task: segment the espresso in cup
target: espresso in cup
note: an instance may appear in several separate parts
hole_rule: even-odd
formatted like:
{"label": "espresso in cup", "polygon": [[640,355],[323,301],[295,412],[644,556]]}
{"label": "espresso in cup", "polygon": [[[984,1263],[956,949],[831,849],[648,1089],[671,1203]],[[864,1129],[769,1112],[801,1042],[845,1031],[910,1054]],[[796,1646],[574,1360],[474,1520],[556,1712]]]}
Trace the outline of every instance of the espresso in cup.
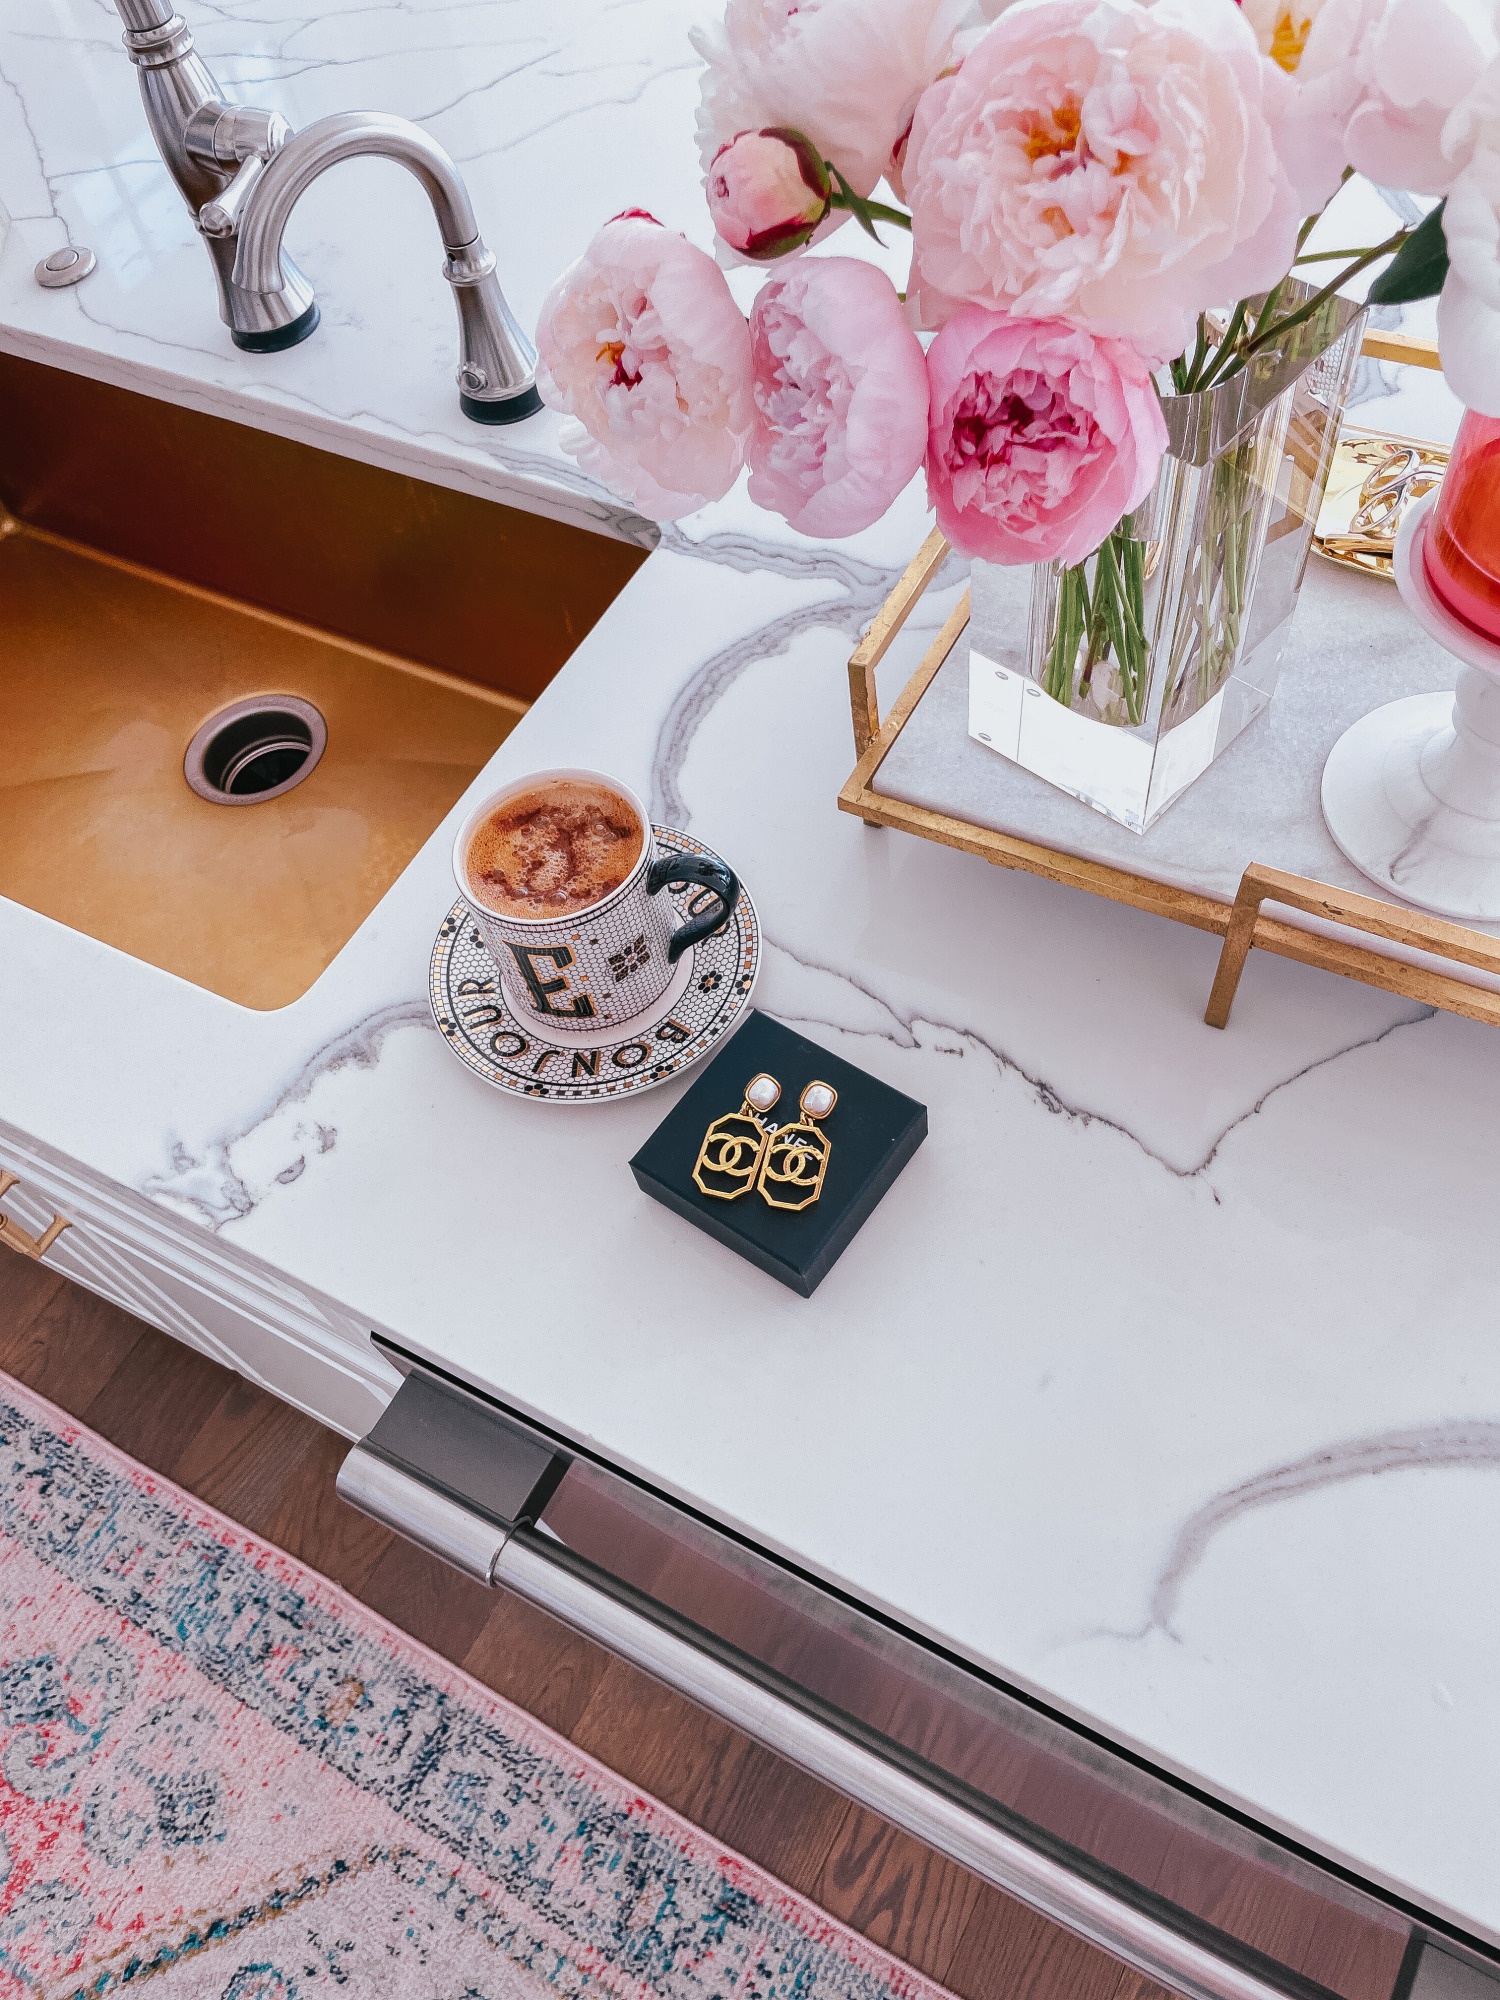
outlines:
{"label": "espresso in cup", "polygon": [[[453,874],[480,937],[498,966],[506,996],[517,1011],[588,1033],[638,1019],[669,991],[683,955],[727,924],[740,893],[734,872],[714,856],[658,852],[644,805],[625,785],[594,771],[567,769],[536,773],[513,782],[474,809],[455,836]],[[679,919],[666,892],[673,887],[698,891]]]}
{"label": "espresso in cup", "polygon": [[483,909],[514,920],[562,919],[586,911],[614,893],[630,876],[641,857],[645,833],[638,813],[623,795],[596,781],[562,780],[506,798],[475,826],[469,838],[464,871],[470,895]]}

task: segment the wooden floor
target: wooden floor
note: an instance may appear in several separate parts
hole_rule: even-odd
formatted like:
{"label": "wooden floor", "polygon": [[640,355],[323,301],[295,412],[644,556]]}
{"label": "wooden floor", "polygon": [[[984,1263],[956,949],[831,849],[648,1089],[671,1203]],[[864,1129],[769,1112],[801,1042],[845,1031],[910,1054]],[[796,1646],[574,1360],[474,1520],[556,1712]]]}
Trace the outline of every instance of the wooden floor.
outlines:
{"label": "wooden floor", "polygon": [[141,1461],[332,1579],[397,1625],[891,1952],[973,2000],[1160,2000],[1161,1991],[842,1798],[509,1594],[485,1590],[339,1502],[333,1480],[347,1442],[235,1375],[40,1266],[14,1254],[0,1256],[0,1367]]}

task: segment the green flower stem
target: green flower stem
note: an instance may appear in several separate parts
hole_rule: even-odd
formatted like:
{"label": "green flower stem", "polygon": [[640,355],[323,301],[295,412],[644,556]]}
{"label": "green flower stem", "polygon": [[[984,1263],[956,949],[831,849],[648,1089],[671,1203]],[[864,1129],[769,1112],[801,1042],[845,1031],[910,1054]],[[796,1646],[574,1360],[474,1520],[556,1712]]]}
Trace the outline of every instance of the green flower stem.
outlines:
{"label": "green flower stem", "polygon": [[1075,698],[1074,677],[1085,633],[1088,643],[1076,693],[1081,700],[1088,696],[1095,669],[1113,654],[1129,723],[1137,726],[1144,717],[1149,661],[1144,625],[1144,543],[1131,535],[1123,521],[1106,539],[1092,559],[1095,573],[1091,585],[1086,562],[1059,572],[1055,630],[1042,675],[1043,690],[1065,707],[1072,707]]}
{"label": "green flower stem", "polygon": [[[1240,352],[1236,353],[1237,333],[1232,324],[1213,364],[1198,384],[1199,390],[1207,390],[1232,377],[1243,364],[1243,355],[1264,333],[1279,303],[1286,280],[1284,278],[1267,294],[1254,325]],[[1241,326],[1248,315],[1248,302],[1242,302],[1242,312],[1236,316]]]}
{"label": "green flower stem", "polygon": [[1286,281],[1284,277],[1267,295],[1260,312],[1257,317],[1251,336],[1252,342],[1264,332],[1279,304]]}
{"label": "green flower stem", "polygon": [[1193,354],[1186,372],[1186,379],[1190,381],[1195,379],[1205,360],[1209,344],[1209,335],[1207,317],[1205,313],[1199,312],[1197,323],[1197,334]]}
{"label": "green flower stem", "polygon": [[1171,362],[1170,366],[1174,389],[1179,394],[1188,393],[1188,383],[1194,380],[1203,364],[1209,341],[1206,314],[1199,312],[1197,323],[1197,335],[1194,349],[1190,360],[1179,358]]}
{"label": "green flower stem", "polygon": [[1343,258],[1357,258],[1383,254],[1379,246],[1361,246],[1357,247],[1300,254],[1294,260],[1294,264],[1307,264],[1315,262],[1334,261]]}
{"label": "green flower stem", "polygon": [[1144,570],[1141,544],[1128,534],[1122,523],[1102,545],[1097,561],[1095,595],[1097,605],[1102,591],[1104,612],[1119,667],[1128,720],[1138,726],[1144,714],[1148,662],[1144,626]]}
{"label": "green flower stem", "polygon": [[1133,723],[1138,719],[1139,701],[1120,603],[1120,582],[1115,532],[1101,545],[1096,558],[1093,609],[1096,623],[1116,659],[1128,716]]}
{"label": "green flower stem", "polygon": [[830,207],[858,214],[861,210],[875,220],[885,222],[912,231],[912,222],[910,216],[895,208],[882,203],[856,198],[850,201],[842,192],[836,191],[830,196]]}
{"label": "green flower stem", "polygon": [[[1207,391],[1232,376],[1240,364],[1236,352],[1245,320],[1248,316],[1248,301],[1242,301],[1211,363],[1195,385],[1199,391]],[[1251,342],[1262,333],[1277,307],[1285,281],[1283,279],[1266,297],[1249,336]]]}
{"label": "green flower stem", "polygon": [[1373,262],[1398,250],[1413,232],[1403,227],[1394,233],[1386,241],[1363,252],[1292,314],[1268,326],[1244,346],[1235,366],[1228,370],[1225,379],[1243,365],[1258,348],[1272,341],[1278,341],[1286,334],[1312,317],[1318,308]]}
{"label": "green flower stem", "polygon": [[1335,197],[1354,175],[1356,170],[1351,166],[1347,166],[1342,173],[1338,187],[1323,208],[1307,217],[1300,226],[1296,242],[1296,249],[1300,253],[1318,223],[1326,212]]}
{"label": "green flower stem", "polygon": [[1072,704],[1074,668],[1088,613],[1088,583],[1083,565],[1063,570],[1059,578],[1056,631],[1044,673],[1043,685],[1046,693],[1067,708]]}
{"label": "green flower stem", "polygon": [[1222,339],[1195,371],[1188,376],[1184,393],[1196,393],[1209,386],[1226,357],[1231,353],[1242,332],[1248,312],[1248,301],[1240,300]]}
{"label": "green flower stem", "polygon": [[1126,621],[1127,641],[1133,664],[1134,697],[1131,712],[1131,720],[1138,725],[1143,719],[1148,684],[1149,650],[1145,629],[1145,542],[1121,531],[1120,544],[1123,557],[1123,579],[1122,602]]}

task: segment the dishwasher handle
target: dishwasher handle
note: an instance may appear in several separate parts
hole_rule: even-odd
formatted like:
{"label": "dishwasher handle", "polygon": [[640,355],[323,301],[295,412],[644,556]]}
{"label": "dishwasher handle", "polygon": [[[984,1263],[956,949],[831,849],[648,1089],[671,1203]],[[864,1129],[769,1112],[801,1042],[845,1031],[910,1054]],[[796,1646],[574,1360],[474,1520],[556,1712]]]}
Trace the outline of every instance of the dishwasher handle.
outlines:
{"label": "dishwasher handle", "polygon": [[[340,1497],[480,1582],[510,1590],[852,1800],[1086,1941],[1189,2000],[1336,2000],[1330,1992],[1146,1890],[1125,1882],[1093,1859],[1007,1810],[531,1525],[568,1466],[561,1454],[541,1477],[527,1464],[515,1490],[528,1489],[515,1521],[441,1486],[374,1445],[374,1435],[351,1451],[337,1476]],[[503,1458],[509,1441],[524,1442],[512,1426],[495,1423],[495,1458]]]}

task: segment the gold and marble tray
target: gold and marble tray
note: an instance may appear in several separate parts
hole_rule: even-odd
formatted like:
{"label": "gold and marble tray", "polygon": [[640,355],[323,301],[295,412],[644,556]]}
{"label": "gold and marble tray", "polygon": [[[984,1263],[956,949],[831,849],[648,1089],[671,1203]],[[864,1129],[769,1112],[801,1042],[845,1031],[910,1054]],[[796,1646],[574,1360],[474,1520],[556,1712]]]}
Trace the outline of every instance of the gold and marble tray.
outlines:
{"label": "gold and marble tray", "polygon": [[[959,670],[970,617],[969,592],[961,599],[883,722],[878,712],[874,672],[949,553],[945,539],[934,530],[849,660],[851,710],[858,763],[839,796],[839,807],[873,826],[894,828],[1192,926],[1225,940],[1204,1019],[1223,1028],[1252,946],[1443,1009],[1500,1025],[1500,937],[1359,892],[1354,871],[1335,857],[1326,872],[1350,878],[1328,882],[1279,863],[1278,846],[1305,854],[1310,842],[1286,839],[1281,821],[1264,854],[1246,856],[1235,887],[1221,841],[1212,865],[1195,872],[1191,851],[1164,859],[1160,833],[1182,810],[1181,801],[1144,837],[1109,828],[1096,813],[966,740],[953,693],[934,697],[943,669]],[[1237,756],[1237,797],[1259,797],[1257,762],[1277,762],[1277,781],[1287,786],[1287,745],[1267,728],[1273,707],[1214,768]],[[1289,781],[1310,796],[1303,818],[1321,828],[1317,784],[1326,747],[1316,729],[1293,731],[1301,761]],[[1326,589],[1364,595],[1333,603],[1332,612],[1355,642],[1372,616],[1370,583],[1328,571]],[[968,810],[955,810],[929,752],[937,746],[991,762],[969,766]],[[1423,656],[1421,635],[1398,628],[1392,652],[1397,674],[1408,657],[1441,686],[1444,656]],[[1352,676],[1343,698],[1372,707],[1405,687],[1380,683],[1373,670],[1367,685]],[[981,813],[974,807],[975,773],[999,803]],[[1399,599],[1375,591],[1381,613],[1400,620]],[[1324,718],[1323,736],[1346,725],[1336,713]],[[890,776],[905,751],[907,770]],[[1316,685],[1316,667],[1303,680]]]}

